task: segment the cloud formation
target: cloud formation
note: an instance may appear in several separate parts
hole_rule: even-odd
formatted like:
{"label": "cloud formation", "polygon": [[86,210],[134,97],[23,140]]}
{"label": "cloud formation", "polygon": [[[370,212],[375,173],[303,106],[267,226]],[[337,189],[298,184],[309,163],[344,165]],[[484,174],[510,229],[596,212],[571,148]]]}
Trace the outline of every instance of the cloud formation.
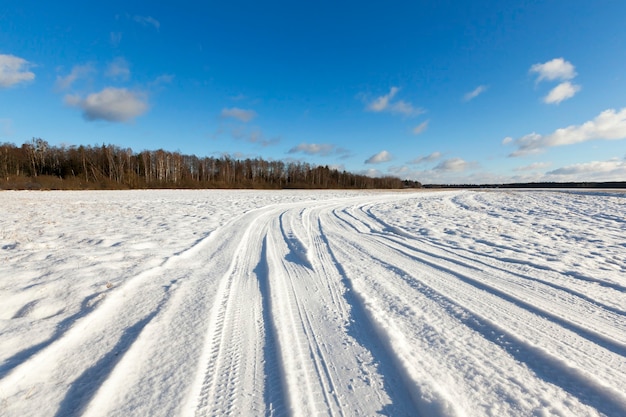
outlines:
{"label": "cloud formation", "polygon": [[509,182],[510,178],[485,172],[480,170],[480,165],[476,162],[468,162],[460,158],[454,158],[442,162],[435,168],[426,170],[412,169],[406,166],[394,166],[389,168],[388,172],[403,179],[417,180],[423,184],[473,184],[496,183],[504,183]]}
{"label": "cloud formation", "polygon": [[616,158],[606,161],[594,161],[566,166],[546,173],[548,179],[554,181],[623,181],[626,176],[626,160],[620,160]]}
{"label": "cloud formation", "polygon": [[569,81],[577,75],[575,68],[570,62],[566,61],[562,58],[557,58],[542,64],[534,64],[530,69],[530,73],[538,73],[537,83],[544,80],[553,81],[558,80],[562,82],[552,89],[543,100],[545,104],[557,104],[572,97],[581,90],[581,86],[574,84]]}
{"label": "cloud formation", "polygon": [[58,75],[57,77],[55,85],[58,90],[64,90],[70,88],[74,82],[81,78],[85,78],[95,71],[92,64],[87,64],[83,65],[78,65],[74,66],[69,74],[64,77]]}
{"label": "cloud formation", "polygon": [[622,108],[619,112],[614,109],[609,109],[602,112],[595,118],[580,125],[574,125],[558,129],[552,133],[547,135],[541,135],[536,133],[532,133],[512,141],[503,140],[503,143],[513,143],[518,149],[509,155],[511,157],[516,157],[539,153],[548,147],[569,145],[594,140],[618,140],[626,138],[626,108]]}
{"label": "cloud formation", "polygon": [[443,155],[439,152],[434,152],[429,155],[416,158],[410,161],[409,160],[409,164],[414,164],[416,165],[426,163],[433,162],[441,158]]}
{"label": "cloud formation", "polygon": [[143,25],[144,26],[152,26],[158,30],[159,30],[160,26],[160,22],[154,18],[150,16],[139,16],[137,15],[133,17],[133,20]]}
{"label": "cloud formation", "polygon": [[252,131],[248,137],[248,142],[261,145],[262,147],[266,147],[274,145],[280,142],[280,138],[278,137],[270,138],[266,138],[260,130]]}
{"label": "cloud formation", "polygon": [[[274,145],[280,142],[280,137],[266,138],[262,131],[257,128],[251,130],[241,126],[237,126],[230,130],[230,134],[233,139],[247,141],[247,142],[259,145],[263,147],[266,147]],[[221,131],[218,131],[217,134],[221,134]]]}
{"label": "cloud formation", "polygon": [[532,65],[529,72],[538,74],[537,82],[545,80],[553,81],[556,80],[564,81],[572,79],[576,76],[575,67],[569,62],[561,58],[556,58],[544,63],[539,63]]}
{"label": "cloud formation", "polygon": [[429,120],[427,120],[421,123],[417,126],[413,128],[412,132],[416,135],[423,133],[427,128],[429,123]]}
{"label": "cloud formation", "polygon": [[175,78],[175,76],[171,74],[162,74],[154,79],[154,81],[150,82],[149,85],[152,86],[160,86],[164,84],[168,84],[172,82]]}
{"label": "cloud formation", "polygon": [[366,176],[374,178],[378,177],[382,177],[384,174],[380,171],[376,169],[372,168],[365,170],[361,170],[357,172],[357,174]]}
{"label": "cloud formation", "polygon": [[414,107],[411,103],[406,102],[402,100],[393,100],[400,90],[398,87],[391,87],[390,91],[388,94],[378,97],[367,105],[367,110],[374,112],[388,112],[394,114],[398,114],[409,117],[417,116],[426,112],[421,108]]}
{"label": "cloud formation", "polygon": [[105,74],[108,78],[119,79],[125,81],[130,78],[130,71],[128,62],[122,57],[115,58],[115,60],[108,64]]}
{"label": "cloud formation", "polygon": [[384,150],[372,156],[365,161],[365,164],[376,164],[391,161],[393,158],[391,154],[388,151]]}
{"label": "cloud formation", "polygon": [[472,91],[465,94],[463,100],[466,102],[470,101],[475,98],[479,95],[483,93],[487,90],[487,86],[483,85],[481,85],[477,87]]}
{"label": "cloud formation", "polygon": [[565,82],[561,83],[551,90],[548,95],[544,98],[544,102],[548,104],[557,104],[564,100],[568,99],[574,96],[577,92],[581,90],[581,86],[573,84],[568,81]]}
{"label": "cloud formation", "polygon": [[389,103],[392,98],[396,95],[399,90],[397,87],[391,87],[390,91],[387,95],[381,96],[377,98],[368,105],[368,110],[376,112],[380,112],[385,110],[389,107]]}
{"label": "cloud formation", "polygon": [[33,72],[29,71],[30,63],[24,59],[13,55],[0,54],[0,87],[4,88],[13,86],[20,83],[31,81],[35,79],[35,75]]}
{"label": "cloud formation", "polygon": [[257,116],[257,113],[253,110],[247,110],[234,107],[232,108],[226,108],[222,109],[221,114],[221,118],[234,118],[241,121],[245,123],[249,122]]}
{"label": "cloud formation", "polygon": [[476,168],[476,164],[472,162],[468,162],[460,158],[451,158],[453,159],[448,159],[441,162],[432,169],[436,171],[455,172],[462,172],[471,169]]}
{"label": "cloud formation", "polygon": [[335,147],[337,145],[329,144],[302,143],[292,148],[288,151],[289,154],[298,153],[302,153],[310,155],[314,155],[327,156],[331,154],[338,154],[347,153],[348,151],[344,149]]}
{"label": "cloud formation", "polygon": [[102,120],[113,122],[122,122],[130,120],[143,114],[148,110],[148,106],[145,95],[141,93],[128,91],[127,89],[108,87],[97,93],[93,93],[89,95],[84,99],[76,95],[67,95],[65,98],[65,104],[82,109],[84,118],[89,121]]}
{"label": "cloud formation", "polygon": [[547,169],[551,164],[550,162],[537,162],[529,165],[514,168],[513,171],[520,172],[527,172],[541,170]]}

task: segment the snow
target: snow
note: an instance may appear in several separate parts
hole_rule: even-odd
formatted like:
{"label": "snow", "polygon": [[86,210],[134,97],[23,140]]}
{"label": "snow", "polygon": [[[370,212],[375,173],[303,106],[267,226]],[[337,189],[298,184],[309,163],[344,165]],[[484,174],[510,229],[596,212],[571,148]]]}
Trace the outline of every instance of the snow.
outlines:
{"label": "snow", "polygon": [[318,191],[161,191],[1,192],[0,199],[0,416],[203,416],[224,415],[309,416],[626,416],[626,197],[625,193],[530,190],[393,192]]}

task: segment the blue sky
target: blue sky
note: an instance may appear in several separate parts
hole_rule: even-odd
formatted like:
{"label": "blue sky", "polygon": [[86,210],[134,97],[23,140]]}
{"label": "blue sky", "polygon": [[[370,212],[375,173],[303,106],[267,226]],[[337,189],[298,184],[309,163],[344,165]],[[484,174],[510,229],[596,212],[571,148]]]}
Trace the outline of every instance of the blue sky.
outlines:
{"label": "blue sky", "polygon": [[0,141],[21,144],[36,136],[56,145],[83,145],[113,144],[138,151],[158,148],[201,156],[261,157],[270,160],[303,161],[370,175],[392,175],[428,183],[483,183],[533,181],[626,181],[626,1],[480,1],[294,2],[290,1],[170,2],[134,1],[83,2],[63,1],[44,7],[39,0],[4,0],[0,12]]}

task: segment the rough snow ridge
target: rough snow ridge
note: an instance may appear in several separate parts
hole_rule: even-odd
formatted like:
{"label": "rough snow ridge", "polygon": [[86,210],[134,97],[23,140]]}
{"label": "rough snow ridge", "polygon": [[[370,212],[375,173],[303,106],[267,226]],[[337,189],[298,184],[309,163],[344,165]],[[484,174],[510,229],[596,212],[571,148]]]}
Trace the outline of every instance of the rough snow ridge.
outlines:
{"label": "rough snow ridge", "polygon": [[625,194],[537,191],[384,193],[378,192],[228,191],[30,192],[0,192],[0,388],[0,416],[300,416],[304,415],[483,416],[626,416],[626,227]]}

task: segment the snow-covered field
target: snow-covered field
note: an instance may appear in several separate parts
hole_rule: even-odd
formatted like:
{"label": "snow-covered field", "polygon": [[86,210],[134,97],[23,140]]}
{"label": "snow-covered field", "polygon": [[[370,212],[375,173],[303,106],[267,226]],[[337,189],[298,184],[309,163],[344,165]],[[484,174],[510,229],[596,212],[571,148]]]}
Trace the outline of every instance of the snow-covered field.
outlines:
{"label": "snow-covered field", "polygon": [[525,191],[372,192],[230,191],[20,192],[0,192],[0,416],[325,416],[626,416],[626,195],[622,193]]}

